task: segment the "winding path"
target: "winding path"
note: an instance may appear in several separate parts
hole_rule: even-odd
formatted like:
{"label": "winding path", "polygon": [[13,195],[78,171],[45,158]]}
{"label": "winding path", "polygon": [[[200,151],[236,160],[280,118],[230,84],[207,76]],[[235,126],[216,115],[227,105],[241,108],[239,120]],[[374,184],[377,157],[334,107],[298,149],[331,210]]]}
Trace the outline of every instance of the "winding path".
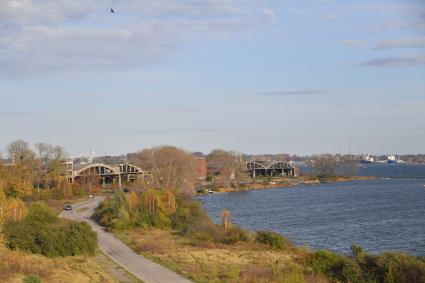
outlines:
{"label": "winding path", "polygon": [[74,205],[72,211],[63,211],[60,215],[61,218],[87,222],[98,235],[98,245],[104,254],[108,256],[119,265],[139,279],[146,283],[167,283],[171,282],[180,283],[187,283],[191,282],[180,275],[136,253],[129,248],[120,240],[116,238],[110,233],[107,232],[99,225],[90,218],[95,209],[104,198],[105,197],[98,196],[93,199]]}

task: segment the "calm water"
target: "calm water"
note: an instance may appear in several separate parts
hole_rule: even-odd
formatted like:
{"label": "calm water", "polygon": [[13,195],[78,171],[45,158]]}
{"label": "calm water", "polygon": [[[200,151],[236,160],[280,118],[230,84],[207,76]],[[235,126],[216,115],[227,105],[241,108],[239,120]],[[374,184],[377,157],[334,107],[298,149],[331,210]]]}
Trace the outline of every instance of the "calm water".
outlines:
{"label": "calm water", "polygon": [[362,168],[361,174],[380,176],[384,178],[370,181],[359,181],[343,183],[324,184],[312,186],[297,186],[290,189],[275,189],[210,195],[199,197],[210,216],[218,222],[220,212],[225,208],[231,210],[233,222],[251,230],[270,229],[285,235],[298,245],[306,245],[315,249],[324,248],[347,253],[351,244],[356,244],[360,245],[370,252],[378,252],[390,250],[396,250],[408,252],[412,254],[425,256],[425,178],[417,178],[425,175],[425,166],[389,165],[369,165]]}

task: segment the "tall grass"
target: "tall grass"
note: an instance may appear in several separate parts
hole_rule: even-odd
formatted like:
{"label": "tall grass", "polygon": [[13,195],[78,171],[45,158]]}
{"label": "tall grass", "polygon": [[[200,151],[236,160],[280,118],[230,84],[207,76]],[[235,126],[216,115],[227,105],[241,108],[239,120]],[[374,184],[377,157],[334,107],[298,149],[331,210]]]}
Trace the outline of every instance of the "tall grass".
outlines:
{"label": "tall grass", "polygon": [[87,283],[96,282],[100,283],[115,282],[98,264],[88,257],[69,257],[52,259],[37,255],[32,255],[19,251],[12,251],[5,247],[3,243],[0,243],[0,282],[23,282],[24,279],[29,277],[40,278],[42,282],[69,283]]}

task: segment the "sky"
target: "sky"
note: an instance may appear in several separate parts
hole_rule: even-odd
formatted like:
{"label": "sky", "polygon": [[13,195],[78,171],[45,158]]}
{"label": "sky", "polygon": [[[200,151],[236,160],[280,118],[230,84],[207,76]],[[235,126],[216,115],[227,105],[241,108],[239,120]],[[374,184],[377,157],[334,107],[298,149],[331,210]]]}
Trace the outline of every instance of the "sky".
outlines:
{"label": "sky", "polygon": [[196,0],[0,0],[0,149],[5,157],[8,143],[17,139],[24,139],[30,143],[45,142],[64,146],[72,157],[89,155],[94,148],[96,155],[117,155],[159,145],[174,145],[188,150],[206,152],[218,148],[248,153],[286,153],[302,155],[316,153],[360,153],[385,154],[425,153],[425,1],[417,0]]}

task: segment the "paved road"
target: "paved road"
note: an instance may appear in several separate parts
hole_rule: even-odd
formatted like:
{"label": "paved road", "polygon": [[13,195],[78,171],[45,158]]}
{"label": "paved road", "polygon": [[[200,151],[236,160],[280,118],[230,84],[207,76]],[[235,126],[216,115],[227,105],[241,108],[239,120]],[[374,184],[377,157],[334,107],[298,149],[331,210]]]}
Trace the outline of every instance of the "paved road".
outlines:
{"label": "paved road", "polygon": [[[167,283],[171,282],[180,283],[186,283],[191,282],[178,274],[149,260],[142,256],[135,253],[120,240],[116,238],[110,233],[106,232],[103,228],[93,221],[90,217],[94,212],[94,210],[104,198],[99,196],[91,200],[74,205],[72,211],[63,211],[59,217],[75,220],[87,222],[98,235],[98,245],[100,249],[114,261],[128,271],[141,280],[146,283]],[[87,208],[86,210],[82,211],[82,208]],[[78,212],[79,208],[82,212]]]}

